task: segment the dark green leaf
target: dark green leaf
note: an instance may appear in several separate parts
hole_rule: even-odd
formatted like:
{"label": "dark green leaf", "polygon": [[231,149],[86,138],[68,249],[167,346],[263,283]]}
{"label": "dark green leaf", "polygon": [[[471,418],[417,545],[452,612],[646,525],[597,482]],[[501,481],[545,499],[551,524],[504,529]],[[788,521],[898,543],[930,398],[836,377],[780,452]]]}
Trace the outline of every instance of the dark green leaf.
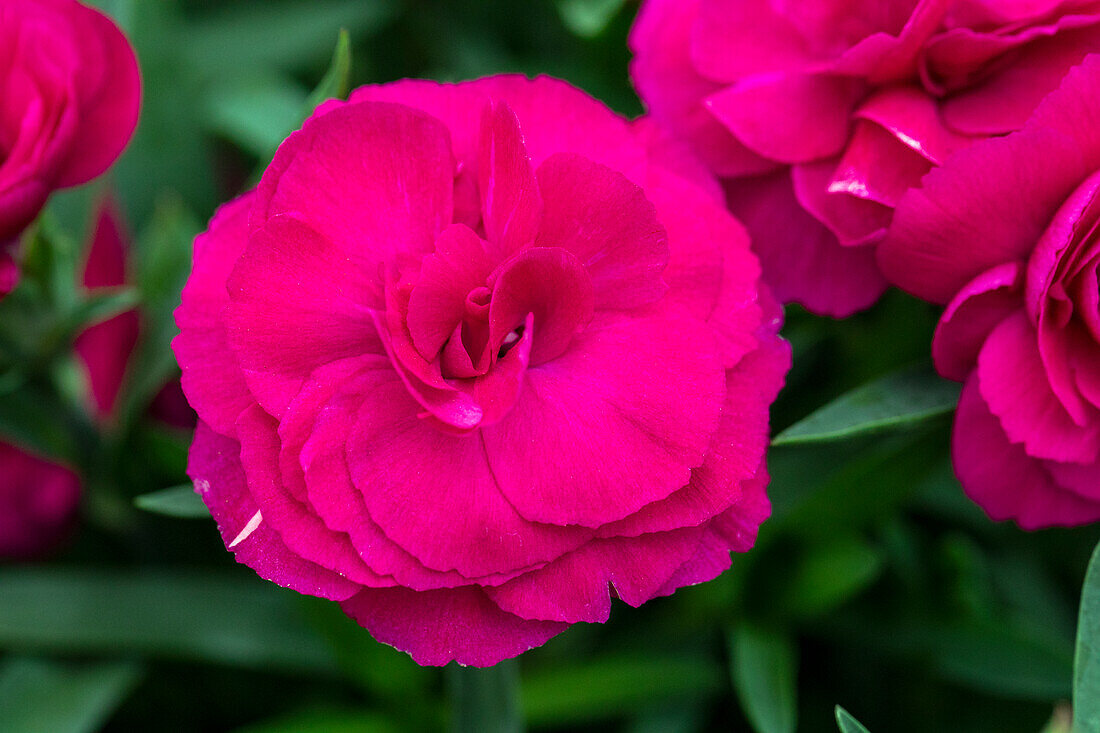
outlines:
{"label": "dark green leaf", "polygon": [[1100,544],[1094,551],[1088,566],[1081,595],[1074,666],[1073,698],[1074,702],[1074,726],[1077,733],[1100,733]]}
{"label": "dark green leaf", "polygon": [[10,657],[0,667],[0,722],[5,733],[90,733],[97,730],[131,691],[139,679],[140,667],[131,662],[65,663],[28,658]]}
{"label": "dark green leaf", "polygon": [[251,576],[244,569],[231,575],[219,572],[115,571],[48,568],[2,568],[0,574],[3,601],[0,605],[0,649],[85,653],[140,654],[258,668],[293,670],[327,675],[336,673],[336,664],[325,642],[309,628],[295,606],[296,594]]}
{"label": "dark green leaf", "polygon": [[338,709],[328,709],[306,710],[255,724],[240,729],[235,733],[398,733],[399,728],[383,716],[375,712]]}
{"label": "dark green leaf", "polygon": [[708,660],[678,657],[655,657],[644,658],[601,659],[582,666],[526,671],[521,680],[521,697],[528,724],[533,727],[552,724],[559,726],[582,722],[603,720],[637,712],[640,707],[676,701],[708,699],[720,691],[722,681],[721,671]]}
{"label": "dark green leaf", "polygon": [[323,102],[329,99],[341,99],[347,94],[349,87],[349,78],[351,67],[351,58],[350,37],[346,29],[341,29],[337,38],[337,42],[329,68],[320,82],[310,95],[306,103],[305,116],[311,114],[314,109]]}
{"label": "dark green leaf", "polygon": [[797,648],[789,637],[777,632],[742,623],[729,634],[732,674],[736,693],[747,718],[757,733],[794,733],[797,717]]}
{"label": "dark green leaf", "polygon": [[193,485],[187,484],[137,496],[134,500],[135,506],[148,512],[180,518],[206,518],[210,516],[209,511],[196,493]]}
{"label": "dark green leaf", "polygon": [[841,733],[870,733],[866,728],[841,706],[837,705],[835,709],[835,713],[838,726]]}
{"label": "dark green leaf", "polygon": [[507,660],[492,667],[485,668],[463,667],[452,663],[447,670],[451,704],[451,719],[449,728],[454,733],[518,733],[523,730],[523,718],[520,709],[518,664],[513,660]]}
{"label": "dark green leaf", "polygon": [[951,413],[958,402],[959,385],[940,378],[929,365],[920,365],[893,373],[862,386],[834,400],[776,436],[772,445],[782,445],[843,440],[857,435],[881,431],[903,429]]}

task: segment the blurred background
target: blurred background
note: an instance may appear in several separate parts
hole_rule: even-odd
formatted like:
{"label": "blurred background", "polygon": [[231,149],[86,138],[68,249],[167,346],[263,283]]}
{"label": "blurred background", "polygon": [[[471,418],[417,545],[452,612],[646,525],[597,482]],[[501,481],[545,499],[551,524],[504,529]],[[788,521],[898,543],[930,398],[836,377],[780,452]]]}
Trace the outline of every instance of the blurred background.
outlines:
{"label": "blurred background", "polygon": [[[55,195],[28,247],[25,275],[31,286],[0,303],[0,438],[72,467],[83,483],[80,513],[65,542],[46,557],[0,564],[0,731],[200,731],[361,733],[445,730],[455,718],[446,691],[459,681],[451,670],[420,669],[405,655],[375,642],[333,604],[277,588],[232,561],[211,522],[163,490],[184,485],[190,419],[173,389],[172,313],[189,270],[191,241],[220,203],[245,189],[308,111],[332,64],[340,28],[349,33],[351,86],[410,77],[456,80],[509,71],[564,77],[628,117],[643,111],[628,82],[626,38],[637,4],[623,0],[301,0],[104,0],[96,3],[122,26],[136,48],[145,83],[138,134],[110,173],[91,185]],[[834,732],[833,706],[840,703],[872,731],[1040,732],[1070,695],[1077,605],[1088,556],[1100,533],[1090,528],[1029,533],[991,521],[964,497],[951,472],[948,448],[953,392],[933,409],[875,432],[833,441],[793,440],[774,448],[769,459],[774,517],[763,526],[757,546],[720,579],[632,609],[618,603],[607,626],[579,625],[518,659],[520,716],[530,730]],[[841,323],[788,308],[785,334],[795,348],[795,366],[772,416],[775,434],[864,383],[922,373],[937,313],[933,307],[893,291],[870,311]],[[90,396],[92,369],[73,357],[72,336],[136,304],[138,328],[113,406],[99,411]],[[84,276],[85,261],[105,200],[128,258],[125,289],[70,291]],[[484,673],[487,685],[516,668]]]}

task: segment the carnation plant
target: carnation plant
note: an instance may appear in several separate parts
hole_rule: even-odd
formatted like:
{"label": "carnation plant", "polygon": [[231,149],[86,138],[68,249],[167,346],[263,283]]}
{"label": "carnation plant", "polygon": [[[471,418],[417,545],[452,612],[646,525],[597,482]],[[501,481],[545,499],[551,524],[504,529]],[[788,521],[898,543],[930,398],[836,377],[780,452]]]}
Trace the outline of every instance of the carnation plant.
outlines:
{"label": "carnation plant", "polygon": [[0,0],[0,731],[567,731],[1100,731],[1100,532],[1100,326],[1096,210],[1100,98],[1100,4],[1086,0],[814,2],[770,0],[548,0],[544,2]]}

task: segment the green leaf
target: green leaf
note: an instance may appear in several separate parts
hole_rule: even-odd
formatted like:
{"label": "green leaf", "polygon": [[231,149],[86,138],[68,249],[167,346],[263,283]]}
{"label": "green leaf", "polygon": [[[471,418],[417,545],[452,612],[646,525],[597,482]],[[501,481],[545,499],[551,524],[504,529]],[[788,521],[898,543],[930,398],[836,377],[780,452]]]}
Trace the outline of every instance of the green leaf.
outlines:
{"label": "green leaf", "polygon": [[723,683],[720,669],[708,660],[679,656],[652,656],[644,658],[605,658],[577,667],[555,667],[533,671],[525,670],[521,682],[521,697],[528,726],[535,727],[552,725],[558,726],[603,720],[636,713],[642,706],[707,699],[719,694]]}
{"label": "green leaf", "polygon": [[322,61],[331,38],[343,27],[354,33],[379,31],[394,17],[401,4],[395,0],[317,0],[305,4],[281,0],[256,4],[224,6],[189,28],[181,47],[192,67],[214,76],[239,74],[243,70],[267,69],[296,70],[304,65]]}
{"label": "green leaf", "polygon": [[38,733],[42,731],[53,733],[89,733],[97,731],[134,688],[140,676],[140,667],[132,662],[66,663],[11,656],[0,667],[0,720],[5,733]]}
{"label": "green leaf", "polygon": [[206,96],[206,121],[209,127],[257,157],[266,164],[285,137],[301,123],[303,110],[307,105],[307,93],[296,81],[280,76],[265,76],[242,79],[235,77],[210,89]]}
{"label": "green leaf", "polygon": [[801,616],[814,616],[826,613],[839,606],[860,592],[878,576],[882,568],[882,558],[876,549],[855,537],[841,538],[826,544],[812,547],[794,568],[786,584],[785,605]]}
{"label": "green leaf", "polygon": [[167,195],[158,200],[151,221],[137,239],[137,279],[144,303],[142,332],[130,359],[127,375],[120,398],[121,414],[126,425],[132,424],[167,382],[177,374],[177,366],[170,345],[177,332],[173,312],[180,302],[180,293],[190,271],[193,238],[201,227],[176,195]]}
{"label": "green leaf", "polygon": [[1074,726],[1077,733],[1100,733],[1100,544],[1098,544],[1091,557],[1086,574],[1081,596],[1074,666],[1073,700],[1074,704]]}
{"label": "green leaf", "polygon": [[347,29],[341,29],[337,38],[337,42],[329,68],[320,82],[307,99],[304,112],[307,117],[317,106],[329,99],[341,99],[347,94],[349,87],[349,78],[351,67],[351,58],[350,37]]}
{"label": "green leaf", "polygon": [[836,705],[835,712],[838,727],[841,733],[870,733],[867,729],[840,705]]}
{"label": "green leaf", "polygon": [[296,594],[251,576],[244,568],[235,573],[214,572],[81,570],[54,568],[0,568],[0,587],[4,590],[0,609],[0,649],[71,654],[136,654],[254,668],[336,675],[338,670],[330,648],[308,625],[296,607]]}
{"label": "green leaf", "polygon": [[192,484],[186,484],[136,496],[134,500],[135,506],[149,512],[179,518],[209,518],[209,511],[205,505],[196,493]]}
{"label": "green leaf", "polygon": [[940,378],[929,365],[925,364],[895,372],[871,382],[841,396],[779,434],[772,442],[775,446],[805,443],[835,441],[873,432],[904,429],[952,413],[957,403],[960,389],[958,385]]}
{"label": "green leaf", "polygon": [[454,733],[518,733],[524,729],[523,718],[520,709],[519,684],[519,669],[515,660],[507,660],[489,668],[463,667],[452,663],[447,670],[451,704],[451,719],[449,729]]}
{"label": "green leaf", "polygon": [[735,628],[729,637],[733,683],[746,716],[756,733],[794,733],[797,717],[796,679],[797,675],[797,648],[788,636],[745,623]]}
{"label": "green leaf", "polygon": [[595,38],[603,32],[625,4],[625,0],[557,0],[557,8],[563,22],[570,31],[581,38]]}

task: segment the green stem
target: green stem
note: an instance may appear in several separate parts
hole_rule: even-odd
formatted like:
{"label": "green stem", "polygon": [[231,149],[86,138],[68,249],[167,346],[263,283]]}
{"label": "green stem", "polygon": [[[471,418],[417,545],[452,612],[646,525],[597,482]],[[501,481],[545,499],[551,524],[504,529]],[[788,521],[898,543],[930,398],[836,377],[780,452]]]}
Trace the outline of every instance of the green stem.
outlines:
{"label": "green stem", "polygon": [[451,705],[450,733],[522,733],[524,726],[520,703],[518,663],[514,660],[507,660],[489,668],[462,667],[454,664],[447,667],[447,680]]}

